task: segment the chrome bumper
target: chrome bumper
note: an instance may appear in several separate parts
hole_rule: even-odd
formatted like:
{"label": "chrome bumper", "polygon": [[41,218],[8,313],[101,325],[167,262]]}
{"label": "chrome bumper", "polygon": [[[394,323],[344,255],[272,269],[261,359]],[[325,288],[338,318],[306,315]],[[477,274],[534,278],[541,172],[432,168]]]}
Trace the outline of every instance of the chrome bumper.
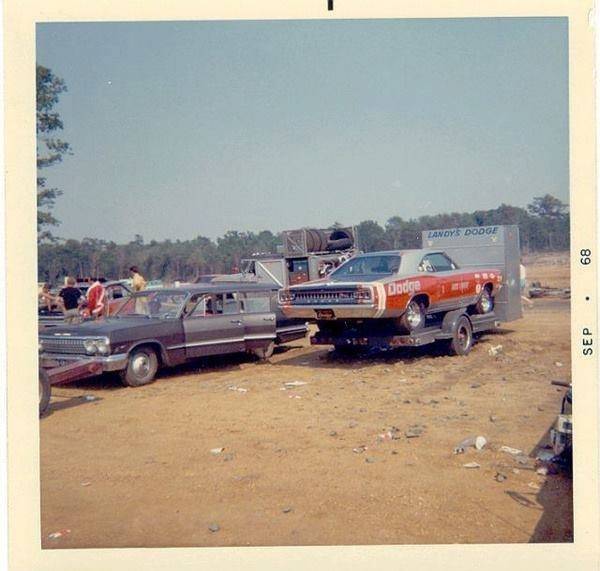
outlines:
{"label": "chrome bumper", "polygon": [[40,356],[40,363],[42,367],[51,367],[81,360],[96,362],[101,364],[103,372],[124,370],[127,366],[128,360],[128,354],[118,354],[106,356],[95,356],[75,354],[53,353],[42,353]]}
{"label": "chrome bumper", "polygon": [[304,319],[317,320],[317,310],[329,310],[333,311],[335,318],[354,318],[358,319],[365,318],[372,318],[377,316],[378,310],[376,306],[372,304],[341,305],[310,305],[280,305],[281,310],[286,317],[293,318],[302,318]]}

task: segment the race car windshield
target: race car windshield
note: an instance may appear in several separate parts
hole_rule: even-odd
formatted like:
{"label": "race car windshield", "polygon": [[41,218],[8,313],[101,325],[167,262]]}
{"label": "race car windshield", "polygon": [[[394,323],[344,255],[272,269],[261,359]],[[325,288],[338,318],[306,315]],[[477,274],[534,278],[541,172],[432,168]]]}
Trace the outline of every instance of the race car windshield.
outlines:
{"label": "race car windshield", "polygon": [[114,315],[118,317],[137,316],[143,315],[148,317],[168,319],[178,317],[180,311],[187,296],[187,292],[180,292],[172,293],[161,291],[149,291],[134,295],[127,300]]}
{"label": "race car windshield", "polygon": [[376,255],[372,256],[357,256],[351,259],[331,273],[330,277],[335,279],[346,278],[357,276],[375,276],[390,275],[398,272],[400,266],[401,256],[397,255]]}

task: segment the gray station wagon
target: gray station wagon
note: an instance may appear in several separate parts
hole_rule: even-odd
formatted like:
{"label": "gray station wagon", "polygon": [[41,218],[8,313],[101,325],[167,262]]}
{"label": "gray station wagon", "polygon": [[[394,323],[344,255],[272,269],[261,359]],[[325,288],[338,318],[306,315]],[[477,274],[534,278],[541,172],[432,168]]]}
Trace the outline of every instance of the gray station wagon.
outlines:
{"label": "gray station wagon", "polygon": [[276,345],[305,337],[308,329],[304,321],[285,318],[277,306],[277,289],[264,284],[222,283],[218,284],[198,284],[176,288],[145,291],[132,295],[113,316],[70,326],[62,325],[40,331],[39,337],[42,367],[61,365],[80,359],[91,359],[102,364],[103,371],[119,371],[124,386],[140,386],[153,381],[159,367],[172,366],[200,357],[246,351],[255,354],[261,361],[270,358]]}

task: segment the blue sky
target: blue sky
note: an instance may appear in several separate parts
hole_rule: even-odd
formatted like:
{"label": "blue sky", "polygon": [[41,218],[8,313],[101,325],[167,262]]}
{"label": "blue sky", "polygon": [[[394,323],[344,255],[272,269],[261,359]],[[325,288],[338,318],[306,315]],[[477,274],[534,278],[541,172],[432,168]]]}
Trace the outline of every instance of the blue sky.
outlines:
{"label": "blue sky", "polygon": [[37,24],[37,60],[65,80],[68,87],[57,108],[66,126],[61,136],[72,144],[73,155],[42,173],[64,192],[53,211],[62,223],[55,233],[64,238],[98,237],[123,243],[141,233],[145,239],[186,239],[201,235],[214,238],[228,230],[279,230],[304,226],[326,226],[337,220],[348,225],[372,218],[383,224],[390,216],[415,217],[426,214],[492,208],[503,202],[524,207],[534,197],[548,192],[568,202],[568,80],[567,19],[552,18],[501,19],[110,23]]}

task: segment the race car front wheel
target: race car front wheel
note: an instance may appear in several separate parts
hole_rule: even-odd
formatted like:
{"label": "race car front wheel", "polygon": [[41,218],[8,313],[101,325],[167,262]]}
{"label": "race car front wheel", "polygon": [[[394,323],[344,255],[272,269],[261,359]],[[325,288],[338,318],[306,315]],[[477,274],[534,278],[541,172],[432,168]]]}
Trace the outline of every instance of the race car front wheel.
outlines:
{"label": "race car front wheel", "polygon": [[408,305],[406,310],[400,319],[400,326],[406,331],[410,333],[421,329],[425,323],[425,309],[422,303],[415,300],[412,300]]}

